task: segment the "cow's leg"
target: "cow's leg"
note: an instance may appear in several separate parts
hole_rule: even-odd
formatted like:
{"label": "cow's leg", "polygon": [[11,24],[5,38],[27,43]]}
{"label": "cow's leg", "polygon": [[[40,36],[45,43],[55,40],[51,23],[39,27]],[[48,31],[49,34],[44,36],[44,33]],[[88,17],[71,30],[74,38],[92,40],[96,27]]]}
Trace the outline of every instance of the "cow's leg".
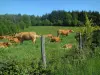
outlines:
{"label": "cow's leg", "polygon": [[23,39],[20,39],[20,44],[23,44]]}
{"label": "cow's leg", "polygon": [[35,43],[36,39],[35,37],[33,40],[32,38],[32,42]]}
{"label": "cow's leg", "polygon": [[23,42],[22,38],[18,38],[18,39],[21,45]]}
{"label": "cow's leg", "polygon": [[65,35],[68,36],[68,34]]}

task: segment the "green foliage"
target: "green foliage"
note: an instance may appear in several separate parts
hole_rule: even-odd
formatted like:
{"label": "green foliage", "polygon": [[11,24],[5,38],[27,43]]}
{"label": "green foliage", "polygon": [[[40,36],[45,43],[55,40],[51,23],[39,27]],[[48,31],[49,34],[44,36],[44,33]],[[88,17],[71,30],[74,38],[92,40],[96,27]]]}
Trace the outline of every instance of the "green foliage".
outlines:
{"label": "green foliage", "polygon": [[20,31],[22,29],[29,27],[31,25],[31,21],[30,16],[26,15],[21,16],[20,14],[16,15],[11,14],[13,15],[8,14],[10,15],[6,14],[4,15],[0,15],[0,29],[1,27],[0,35],[4,35],[13,34]]}
{"label": "green foliage", "polygon": [[0,25],[0,36],[3,35],[2,25],[1,27]]}
{"label": "green foliage", "polygon": [[[80,29],[80,33],[82,33],[81,37],[82,37],[81,41],[82,41],[83,52],[85,52],[86,48],[88,50],[87,53],[88,57],[90,54],[92,56],[95,52],[95,48],[98,46],[99,42],[99,35],[96,35],[99,33],[98,29],[100,28],[96,27],[96,28],[92,26],[92,20],[89,20],[86,14],[86,18],[85,27],[82,29]],[[78,42],[80,42],[80,39],[79,41],[80,37],[79,33],[77,33],[75,37]],[[97,32],[93,32],[96,30],[97,30]],[[96,36],[97,36],[97,37],[96,38]]]}
{"label": "green foliage", "polygon": [[45,20],[43,20],[41,25],[46,26],[51,26],[53,24],[47,19]]}
{"label": "green foliage", "polygon": [[24,30],[25,27],[25,23],[22,21],[20,21],[19,24],[20,28]]}
{"label": "green foliage", "polygon": [[12,61],[8,61],[10,62],[2,62],[0,63],[1,67],[0,68],[0,74],[3,75],[18,75],[22,74],[21,71],[22,73],[21,65],[19,68],[18,63],[19,62]]}
{"label": "green foliage", "polygon": [[27,29],[30,25],[31,27],[31,23],[30,16],[29,15],[24,15],[23,14],[22,19],[25,24],[24,25]]}
{"label": "green foliage", "polygon": [[78,14],[77,13],[73,11],[72,14],[72,24],[73,26],[77,26],[80,25],[79,22],[78,18]]}
{"label": "green foliage", "polygon": [[92,35],[93,29],[91,20],[88,19],[87,14],[86,16],[85,29],[84,28],[83,37],[84,45],[88,47],[92,44]]}
{"label": "green foliage", "polygon": [[59,20],[57,21],[57,25],[61,26],[63,23],[63,21]]}
{"label": "green foliage", "polygon": [[8,34],[12,34],[18,32],[22,29],[23,30],[25,28],[27,28],[32,25],[33,26],[84,26],[85,24],[86,19],[85,16],[85,12],[90,20],[91,18],[92,20],[92,25],[95,26],[100,26],[100,16],[99,12],[95,11],[88,11],[90,12],[84,11],[75,11],[69,12],[62,10],[55,10],[50,13],[48,15],[47,13],[41,16],[37,16],[24,14],[25,15],[17,14],[10,14],[0,15],[0,28],[2,28],[1,32],[0,30],[0,35]]}
{"label": "green foliage", "polygon": [[[1,62],[0,63],[0,75],[40,75],[47,74],[51,74],[50,70],[43,69],[43,67],[41,63],[40,62],[36,62],[35,59],[32,63],[31,61],[31,64],[27,65],[25,65],[21,63],[14,60],[9,60],[11,61]],[[35,62],[34,63],[34,61],[35,61]]]}
{"label": "green foliage", "polygon": [[96,47],[98,46],[99,48],[100,44],[100,30],[96,30],[93,32],[92,39],[92,44],[95,48]]}
{"label": "green foliage", "polygon": [[76,11],[68,12],[63,10],[59,10],[57,11],[56,10],[52,11],[50,14],[46,14],[41,17],[44,21],[44,19],[47,20],[45,19],[51,20],[49,21],[53,23],[53,25],[57,25],[59,20],[64,23],[60,24],[62,25],[59,24],[58,26],[84,26],[86,18],[85,17],[85,13],[88,14],[89,19],[92,19],[93,20],[93,24],[94,26],[97,25],[99,26],[100,24],[99,25],[100,18],[99,20],[100,15],[99,12],[94,11],[92,12],[93,11],[89,12],[83,11],[78,12],[80,11]]}

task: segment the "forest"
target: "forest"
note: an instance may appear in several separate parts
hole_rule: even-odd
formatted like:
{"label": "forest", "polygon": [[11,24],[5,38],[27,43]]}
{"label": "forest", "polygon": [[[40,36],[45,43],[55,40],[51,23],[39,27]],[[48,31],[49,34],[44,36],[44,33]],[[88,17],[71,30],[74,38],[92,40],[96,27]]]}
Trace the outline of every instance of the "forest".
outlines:
{"label": "forest", "polygon": [[86,19],[85,21],[85,17],[86,13],[88,17],[91,21],[92,19],[92,26],[100,26],[100,13],[97,11],[87,11],[89,12],[85,11],[70,11],[58,10],[54,10],[50,13],[47,13],[41,16],[23,14],[23,15],[19,13],[20,14],[6,14],[0,15],[0,35],[6,35],[15,33],[21,31],[19,30],[24,30],[24,28],[28,28],[30,26],[70,26],[77,27],[82,26],[80,27],[84,26]]}

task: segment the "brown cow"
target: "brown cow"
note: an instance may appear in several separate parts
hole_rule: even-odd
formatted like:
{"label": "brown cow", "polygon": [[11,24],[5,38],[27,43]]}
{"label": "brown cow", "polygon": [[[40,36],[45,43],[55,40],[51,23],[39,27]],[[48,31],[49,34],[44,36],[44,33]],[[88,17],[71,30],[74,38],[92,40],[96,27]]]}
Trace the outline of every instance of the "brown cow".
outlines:
{"label": "brown cow", "polygon": [[66,44],[62,47],[64,48],[71,49],[72,48],[72,44]]}
{"label": "brown cow", "polygon": [[50,38],[50,42],[60,42],[60,38],[55,36],[53,36]]}
{"label": "brown cow", "polygon": [[65,30],[59,29],[57,32],[57,36],[63,35],[67,35],[66,36],[70,33],[74,31],[72,30]]}
{"label": "brown cow", "polygon": [[0,48],[4,48],[9,46],[13,44],[6,42],[0,42]]}
{"label": "brown cow", "polygon": [[32,40],[33,43],[35,43],[37,37],[40,37],[40,35],[37,35],[36,32],[21,32],[16,34],[15,33],[15,37],[17,37],[20,42],[23,43],[24,40]]}

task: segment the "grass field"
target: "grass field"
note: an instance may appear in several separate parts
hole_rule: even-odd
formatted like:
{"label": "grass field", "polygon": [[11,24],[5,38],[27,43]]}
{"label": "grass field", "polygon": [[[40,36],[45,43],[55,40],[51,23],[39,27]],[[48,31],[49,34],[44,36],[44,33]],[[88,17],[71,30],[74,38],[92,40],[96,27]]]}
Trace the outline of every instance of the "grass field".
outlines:
{"label": "grass field", "polygon": [[[31,40],[27,41],[23,41],[25,42],[22,44],[16,44],[12,46],[8,47],[10,48],[1,49],[1,53],[5,55],[0,55],[2,57],[1,60],[7,59],[6,60],[10,58],[11,57],[19,60],[26,59],[30,60],[31,58],[39,58],[41,53],[40,54],[40,50],[41,46],[40,48],[41,41],[40,43],[40,39],[39,37],[36,41],[36,44],[33,44]],[[76,44],[76,41],[74,37],[75,35],[75,33],[71,33],[71,34],[68,35],[70,36],[66,36],[62,37],[61,35],[62,41],[57,43],[51,42],[50,44],[50,40],[46,38],[46,49],[47,53],[48,51],[52,51],[53,49],[53,51],[57,49],[57,50],[61,51],[63,45],[69,43],[74,44],[72,45]],[[24,30],[25,31],[34,31],[38,34],[42,34],[40,35],[46,34],[50,34],[50,33],[54,35],[55,36],[57,36],[57,30],[60,29],[71,29],[76,30],[72,27],[56,27],[50,26],[52,27],[48,26],[43,26],[45,27],[39,26],[34,27],[36,26],[32,27],[29,28]],[[30,59],[28,59],[29,57]]]}
{"label": "grass field", "polygon": [[[25,31],[34,31],[38,33],[36,34],[40,34],[42,35],[46,34],[50,34],[50,33],[56,36],[57,34],[57,30],[60,29],[70,29],[74,30],[74,33],[71,33],[67,36],[61,36],[62,39],[61,42],[56,43],[48,41],[50,40],[46,38],[45,44],[46,48],[46,53],[47,67],[50,69],[52,69],[52,73],[53,73],[57,75],[93,75],[92,72],[94,71],[94,73],[97,71],[92,70],[88,72],[87,71],[83,71],[83,69],[90,69],[86,67],[81,70],[81,69],[83,66],[82,64],[80,69],[80,67],[72,67],[76,65],[71,65],[70,60],[74,58],[69,57],[71,58],[68,59],[64,58],[68,54],[70,50],[62,48],[63,45],[66,44],[70,43],[74,45],[75,46],[77,46],[77,42],[75,38],[75,32],[76,32],[80,29],[77,27],[59,27],[55,26],[57,27],[51,26],[32,26],[34,27],[30,27],[24,30]],[[32,62],[33,61],[37,63],[40,61],[41,55],[41,45],[40,38],[39,38],[36,40],[36,44],[33,44],[32,41],[24,41],[24,43],[22,44],[15,44],[7,48],[0,48],[0,62],[5,62],[9,60],[14,60],[20,63],[25,67],[29,67],[29,66]],[[88,66],[92,66],[93,65],[88,62],[94,61],[93,62],[94,66],[96,62],[92,59],[87,62]],[[99,72],[100,74],[99,70],[98,73],[96,74],[94,75],[97,75]],[[77,72],[75,71],[80,70]],[[94,68],[93,66],[92,68]],[[99,67],[97,68],[99,69]],[[97,59],[96,60],[97,62]]]}

